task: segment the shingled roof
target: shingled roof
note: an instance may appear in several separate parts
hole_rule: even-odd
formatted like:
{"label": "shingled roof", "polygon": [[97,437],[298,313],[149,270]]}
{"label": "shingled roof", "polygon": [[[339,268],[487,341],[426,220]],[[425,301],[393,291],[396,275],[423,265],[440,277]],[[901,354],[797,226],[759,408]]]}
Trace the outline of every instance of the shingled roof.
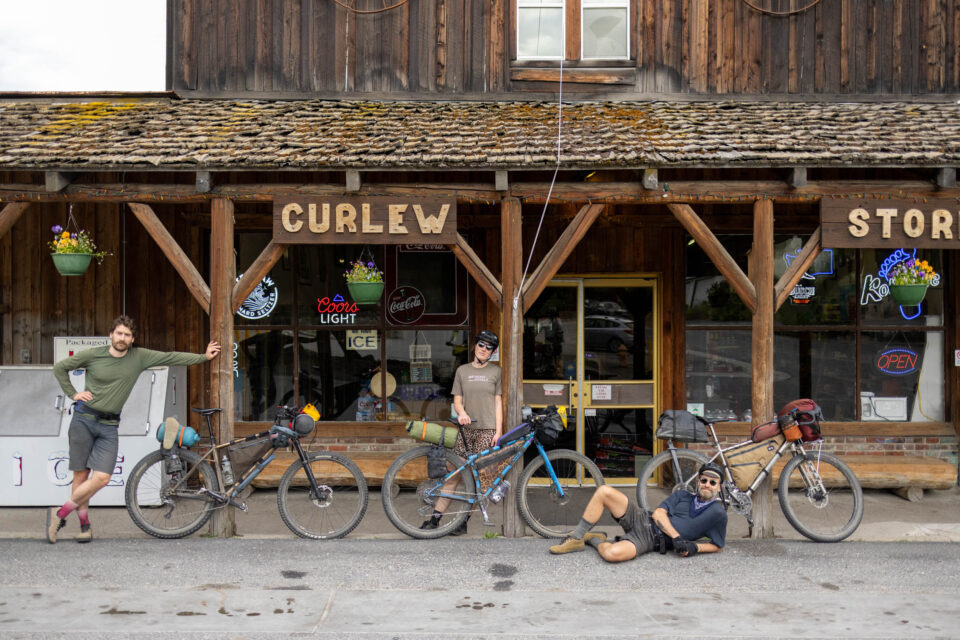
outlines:
{"label": "shingled roof", "polygon": [[[232,100],[116,99],[84,102],[28,101],[0,102],[0,169],[127,169],[142,168],[189,169],[486,168],[513,169],[554,166],[556,158],[558,104],[543,102],[479,102],[319,100],[269,101]],[[960,163],[960,105],[949,103],[840,103],[724,101],[652,102],[588,102],[563,105],[561,162],[566,167],[892,166],[955,166]]]}

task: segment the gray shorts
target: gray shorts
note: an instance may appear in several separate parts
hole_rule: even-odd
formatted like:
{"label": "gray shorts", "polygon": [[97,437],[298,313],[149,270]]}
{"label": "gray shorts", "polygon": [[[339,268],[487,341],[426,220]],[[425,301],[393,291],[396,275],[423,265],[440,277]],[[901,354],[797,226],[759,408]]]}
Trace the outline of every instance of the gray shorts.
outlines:
{"label": "gray shorts", "polygon": [[633,543],[636,548],[638,556],[653,550],[655,544],[649,514],[645,511],[640,509],[637,504],[631,501],[624,515],[620,518],[619,523],[625,534],[621,536],[621,540],[628,540]]}
{"label": "gray shorts", "polygon": [[68,434],[70,459],[69,464],[70,471],[82,471],[88,469],[105,473],[112,474],[115,470],[119,445],[118,432],[118,426],[102,424],[94,417],[75,411],[72,418]]}

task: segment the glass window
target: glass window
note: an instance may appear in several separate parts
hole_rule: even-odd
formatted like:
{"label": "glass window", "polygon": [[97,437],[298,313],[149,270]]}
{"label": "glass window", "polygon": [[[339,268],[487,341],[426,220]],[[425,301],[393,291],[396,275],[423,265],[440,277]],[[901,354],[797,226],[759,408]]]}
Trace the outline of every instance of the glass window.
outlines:
{"label": "glass window", "polygon": [[628,30],[628,0],[582,0],[582,59],[627,59],[629,54]]}
{"label": "glass window", "polygon": [[[295,276],[293,270],[293,264],[288,251],[276,264],[269,273],[243,303],[237,313],[236,323],[247,325],[286,325],[292,321]],[[236,243],[237,251],[237,277],[242,276],[245,269],[254,262],[271,238],[270,233],[244,233],[239,235]]]}
{"label": "glass window", "polygon": [[299,353],[299,382],[300,394],[304,402],[312,402],[321,413],[321,420],[344,421],[365,421],[382,419],[383,407],[381,400],[382,389],[375,384],[371,388],[371,381],[380,369],[379,331],[346,329],[333,331],[311,330],[301,330],[298,335]]}
{"label": "glass window", "polygon": [[462,330],[396,330],[387,332],[387,369],[396,382],[395,392],[390,397],[387,420],[448,420],[451,414],[450,409],[453,398],[451,392],[456,368],[468,361],[469,337],[467,332]]}
{"label": "glass window", "polygon": [[385,267],[382,249],[378,247],[364,249],[354,245],[304,245],[288,249],[288,253],[295,252],[298,266],[297,288],[298,304],[298,321],[302,325],[337,327],[346,324],[353,326],[375,326],[381,314],[383,302],[383,294],[376,303],[354,304],[344,276],[352,262],[360,259],[362,252],[364,261],[372,256],[374,264],[383,272]]}
{"label": "glass window", "polygon": [[245,329],[235,331],[234,366],[234,391],[237,417],[244,421],[266,421],[274,418],[276,406],[298,401],[294,397],[294,386],[293,337],[290,331]]}
{"label": "glass window", "polygon": [[[774,403],[777,408],[798,397],[811,397],[823,407],[827,420],[900,421],[943,421],[946,416],[943,320],[943,289],[938,276],[920,304],[906,305],[894,300],[888,277],[895,264],[909,259],[926,260],[936,271],[943,268],[943,253],[937,250],[823,250],[775,315],[774,372]],[[702,407],[708,417],[749,419],[751,330],[749,313],[703,253],[694,245],[688,249],[686,359],[686,391],[688,403]],[[806,239],[796,236],[775,238],[775,277],[782,277],[792,258],[798,255]],[[740,235],[721,238],[731,255],[741,256],[749,249],[749,239]]]}
{"label": "glass window", "polygon": [[561,59],[563,55],[564,35],[564,0],[518,0],[517,19],[518,59]]}

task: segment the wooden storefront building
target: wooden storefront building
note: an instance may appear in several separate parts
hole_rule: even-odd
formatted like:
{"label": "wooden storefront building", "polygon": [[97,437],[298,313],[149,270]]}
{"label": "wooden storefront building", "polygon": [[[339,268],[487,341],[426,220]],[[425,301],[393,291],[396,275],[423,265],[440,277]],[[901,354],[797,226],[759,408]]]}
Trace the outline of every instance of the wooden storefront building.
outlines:
{"label": "wooden storefront building", "polygon": [[[189,404],[225,406],[220,433],[240,434],[261,428],[275,404],[315,402],[323,415],[313,444],[343,450],[362,461],[371,483],[397,452],[410,445],[402,430],[405,420],[448,415],[453,370],[467,358],[473,335],[484,327],[500,333],[508,423],[519,422],[521,404],[568,404],[575,419],[564,446],[583,450],[616,482],[628,483],[657,445],[651,430],[663,408],[690,408],[721,421],[724,439],[742,439],[789,400],[811,396],[824,407],[825,450],[860,458],[864,485],[904,487],[918,458],[946,460],[946,486],[956,482],[960,343],[957,313],[960,235],[960,104],[960,7],[953,3],[820,2],[777,16],[772,2],[627,0],[600,3],[614,26],[598,37],[594,2],[531,3],[524,0],[410,0],[376,14],[357,13],[329,0],[168,1],[168,93],[138,95],[5,95],[0,104],[0,364],[52,363],[52,337],[103,335],[121,311],[140,321],[140,345],[198,352],[209,338],[230,346],[205,375],[190,376]],[[111,256],[79,278],[60,277],[48,256],[49,228],[66,220],[69,211]],[[912,258],[928,260],[940,277],[918,306],[893,301],[888,278],[893,264]],[[376,303],[356,305],[343,279],[350,262],[363,259],[383,270],[386,287]],[[562,26],[563,39],[530,30],[530,12]]]}

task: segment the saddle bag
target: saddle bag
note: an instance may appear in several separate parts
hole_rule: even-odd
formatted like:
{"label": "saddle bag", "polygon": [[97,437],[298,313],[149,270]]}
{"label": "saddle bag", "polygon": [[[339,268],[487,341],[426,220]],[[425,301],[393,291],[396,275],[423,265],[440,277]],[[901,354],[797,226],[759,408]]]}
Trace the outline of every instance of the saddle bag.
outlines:
{"label": "saddle bag", "polygon": [[684,410],[666,410],[660,416],[657,424],[656,437],[660,439],[667,439],[679,442],[691,442],[704,443],[709,441],[706,426],[707,422],[702,418]]}
{"label": "saddle bag", "polygon": [[551,405],[542,410],[540,414],[533,417],[531,421],[535,430],[537,440],[545,447],[551,447],[556,445],[565,426],[564,418],[555,406]]}
{"label": "saddle bag", "polygon": [[453,449],[455,445],[459,428],[452,426],[445,426],[434,423],[422,421],[409,421],[404,429],[411,438],[431,444],[440,444],[449,449]]}
{"label": "saddle bag", "polygon": [[774,456],[779,448],[785,441],[785,437],[781,434],[758,443],[750,441],[724,453],[736,486],[741,490],[746,490],[759,473]]}
{"label": "saddle bag", "polygon": [[820,422],[824,419],[821,407],[813,400],[806,398],[802,398],[793,401],[784,406],[778,413],[778,417],[784,416],[796,411],[795,417],[800,429],[801,435],[800,439],[804,442],[814,442],[822,439]]}

